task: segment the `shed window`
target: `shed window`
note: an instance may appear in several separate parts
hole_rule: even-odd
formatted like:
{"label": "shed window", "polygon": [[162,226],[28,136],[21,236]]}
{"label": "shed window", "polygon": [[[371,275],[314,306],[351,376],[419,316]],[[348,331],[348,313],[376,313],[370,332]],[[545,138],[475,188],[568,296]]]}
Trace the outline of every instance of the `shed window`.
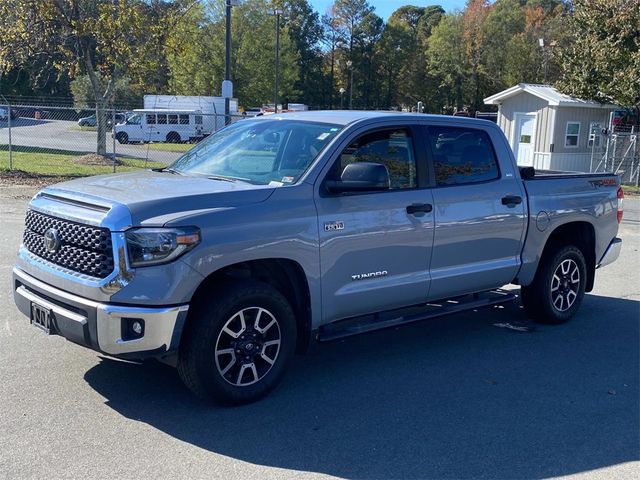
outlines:
{"label": "shed window", "polygon": [[565,139],[565,147],[572,148],[578,147],[580,130],[580,122],[567,122],[566,128]]}
{"label": "shed window", "polygon": [[600,147],[601,142],[602,128],[602,124],[598,122],[590,122],[588,147],[591,148],[595,147],[596,148]]}

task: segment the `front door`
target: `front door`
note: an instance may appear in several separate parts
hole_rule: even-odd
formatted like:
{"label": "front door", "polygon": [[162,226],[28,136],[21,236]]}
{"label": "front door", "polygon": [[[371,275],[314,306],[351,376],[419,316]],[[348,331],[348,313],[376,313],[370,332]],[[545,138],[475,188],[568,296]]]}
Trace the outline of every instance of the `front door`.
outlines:
{"label": "front door", "polygon": [[425,162],[417,162],[413,128],[400,126],[366,132],[352,140],[335,161],[327,179],[338,179],[345,166],[349,163],[363,161],[385,164],[390,174],[391,190],[356,194],[333,195],[321,192],[316,201],[319,223],[323,322],[420,303],[427,298],[429,286],[429,272],[434,222],[431,189],[421,188],[417,173],[426,166]]}
{"label": "front door", "polygon": [[516,125],[515,152],[518,166],[534,166],[534,131],[536,118],[534,114],[522,114],[516,116],[517,120]]}

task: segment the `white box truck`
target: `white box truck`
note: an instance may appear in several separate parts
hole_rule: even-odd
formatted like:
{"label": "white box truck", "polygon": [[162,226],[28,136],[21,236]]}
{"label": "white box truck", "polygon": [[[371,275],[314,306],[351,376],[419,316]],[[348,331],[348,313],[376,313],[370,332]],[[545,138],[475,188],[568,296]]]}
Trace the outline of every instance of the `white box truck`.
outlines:
{"label": "white box truck", "polygon": [[[225,126],[225,98],[221,97],[201,96],[165,95],[144,95],[144,109],[163,110],[192,110],[201,112],[203,117],[202,132],[206,136]],[[238,103],[237,99],[230,99],[230,115],[239,115],[238,110]]]}

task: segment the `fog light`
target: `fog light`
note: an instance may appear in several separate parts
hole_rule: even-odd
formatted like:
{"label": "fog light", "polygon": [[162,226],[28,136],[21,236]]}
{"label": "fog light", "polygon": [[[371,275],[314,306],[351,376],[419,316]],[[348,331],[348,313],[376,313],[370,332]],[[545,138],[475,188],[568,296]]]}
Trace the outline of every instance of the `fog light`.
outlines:
{"label": "fog light", "polygon": [[138,321],[134,321],[131,326],[132,330],[135,334],[139,335],[142,333],[143,329],[143,328],[142,324]]}
{"label": "fog light", "polygon": [[145,330],[145,323],[143,319],[137,318],[122,318],[121,331],[122,336],[122,340],[127,341],[138,339],[144,336]]}

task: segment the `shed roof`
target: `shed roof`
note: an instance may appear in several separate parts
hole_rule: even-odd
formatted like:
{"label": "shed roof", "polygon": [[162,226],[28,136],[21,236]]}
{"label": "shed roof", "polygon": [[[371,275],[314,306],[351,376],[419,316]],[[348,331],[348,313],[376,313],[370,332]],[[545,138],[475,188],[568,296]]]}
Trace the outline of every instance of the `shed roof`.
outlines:
{"label": "shed roof", "polygon": [[584,100],[560,93],[557,89],[549,85],[520,83],[520,84],[493,95],[484,99],[484,103],[488,105],[494,105],[502,103],[503,100],[520,94],[524,92],[528,93],[547,101],[550,106],[557,106],[612,109],[618,108],[616,105],[599,103],[594,101]]}

